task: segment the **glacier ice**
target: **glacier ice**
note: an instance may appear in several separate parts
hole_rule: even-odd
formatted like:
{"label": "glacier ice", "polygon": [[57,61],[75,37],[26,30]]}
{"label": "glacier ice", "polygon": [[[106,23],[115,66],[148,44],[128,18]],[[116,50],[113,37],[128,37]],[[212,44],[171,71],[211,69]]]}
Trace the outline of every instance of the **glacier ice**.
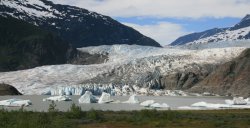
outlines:
{"label": "glacier ice", "polygon": [[110,94],[103,92],[101,96],[98,101],[98,103],[102,104],[103,103],[109,103],[113,101],[111,98]]}
{"label": "glacier ice", "polygon": [[56,96],[45,98],[44,97],[43,101],[71,101],[71,98],[67,96],[63,95],[61,96]]}
{"label": "glacier ice", "polygon": [[156,102],[153,100],[145,100],[147,101],[142,101],[144,102],[140,103],[140,105],[145,107],[149,107]]}
{"label": "glacier ice", "polygon": [[[212,103],[202,102],[204,101],[200,102],[199,102],[192,104],[190,108],[195,108],[210,109],[239,109],[250,108],[250,105],[244,104],[245,105],[239,104],[232,104],[234,103],[233,100],[225,100],[226,104],[220,104]],[[180,109],[186,108],[184,107],[182,108],[181,106]]]}
{"label": "glacier ice", "polygon": [[96,103],[97,102],[97,98],[94,96],[93,96],[91,92],[87,91],[86,91],[84,95],[81,96],[78,100],[80,104],[83,103]]}
{"label": "glacier ice", "polygon": [[226,104],[233,105],[247,105],[248,103],[246,98],[245,101],[243,97],[234,97],[233,100],[225,100]]}
{"label": "glacier ice", "polygon": [[140,102],[139,101],[138,97],[134,94],[135,95],[131,95],[127,101],[123,102],[124,103],[136,104]]}
{"label": "glacier ice", "polygon": [[31,104],[33,103],[29,100],[17,99],[7,99],[9,100],[4,100],[0,101],[0,106],[16,107],[27,106],[33,105]]}
{"label": "glacier ice", "polygon": [[86,91],[90,91],[94,95],[101,95],[103,91],[113,95],[130,95],[136,93],[136,94],[153,95],[168,95],[163,92],[159,92],[155,93],[150,90],[151,87],[157,87],[158,79],[162,76],[184,70],[188,68],[192,69],[194,65],[217,64],[228,61],[238,56],[242,51],[246,49],[245,47],[237,47],[217,48],[197,50],[193,50],[180,48],[159,48],[147,46],[127,45],[115,45],[109,46],[106,45],[102,46],[79,48],[78,50],[92,54],[106,54],[109,58],[107,62],[101,64],[85,65],[72,65],[68,64],[60,65],[54,65],[37,67],[32,69],[9,72],[0,72],[0,82],[3,82],[12,85],[25,95],[43,94],[60,95],[82,95]]}
{"label": "glacier ice", "polygon": [[159,104],[161,103],[154,103],[150,105],[150,107],[155,108],[169,108],[171,107],[167,104],[165,103]]}

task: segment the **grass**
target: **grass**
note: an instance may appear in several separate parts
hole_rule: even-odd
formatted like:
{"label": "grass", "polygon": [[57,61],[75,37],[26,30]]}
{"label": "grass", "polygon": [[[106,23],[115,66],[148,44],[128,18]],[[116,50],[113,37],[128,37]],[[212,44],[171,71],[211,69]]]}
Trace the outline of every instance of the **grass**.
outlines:
{"label": "grass", "polygon": [[18,111],[12,111],[0,110],[0,128],[65,128],[117,128],[115,127],[124,128],[132,128],[130,127],[139,128],[165,128],[206,128],[250,128],[250,109],[234,110],[209,110],[201,111],[203,110],[195,111],[175,111],[171,110],[165,111],[150,110],[132,111],[120,111],[116,112],[112,111],[99,111],[93,109],[89,111],[81,111],[81,108],[73,104],[68,112],[59,112],[56,108],[52,103],[53,108],[52,111],[46,112],[36,112],[24,111],[22,108]]}

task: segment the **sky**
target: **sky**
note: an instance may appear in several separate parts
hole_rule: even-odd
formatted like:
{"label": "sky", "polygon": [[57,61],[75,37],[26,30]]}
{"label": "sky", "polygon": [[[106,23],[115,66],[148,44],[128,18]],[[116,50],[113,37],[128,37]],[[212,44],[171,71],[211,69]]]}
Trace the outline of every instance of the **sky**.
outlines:
{"label": "sky", "polygon": [[105,15],[109,16],[128,26],[132,27],[140,32],[145,35],[152,38],[164,46],[169,44],[179,37],[191,33],[196,32],[200,32],[208,29],[230,27],[238,23],[246,14],[250,14],[250,0],[53,0],[54,3],[64,4],[69,5],[76,6],[90,10]]}

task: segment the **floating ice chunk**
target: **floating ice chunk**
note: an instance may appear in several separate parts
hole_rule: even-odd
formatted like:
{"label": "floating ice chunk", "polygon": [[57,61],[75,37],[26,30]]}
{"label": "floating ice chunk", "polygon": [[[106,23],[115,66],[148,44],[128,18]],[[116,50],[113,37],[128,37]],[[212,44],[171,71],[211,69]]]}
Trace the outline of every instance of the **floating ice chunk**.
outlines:
{"label": "floating ice chunk", "polygon": [[248,103],[247,99],[243,100],[245,99],[242,97],[234,97],[233,100],[225,100],[226,104],[231,105],[247,105]]}
{"label": "floating ice chunk", "polygon": [[246,105],[247,103],[244,99],[243,97],[234,97],[233,100],[234,105]]}
{"label": "floating ice chunk", "polygon": [[127,101],[123,102],[124,103],[136,104],[139,103],[139,100],[135,94],[133,95],[131,95]]}
{"label": "floating ice chunk", "polygon": [[147,100],[143,102],[139,105],[146,107],[151,107],[149,106],[155,103],[155,101],[153,100]]}
{"label": "floating ice chunk", "polygon": [[11,101],[10,103],[10,100],[4,100],[0,101],[0,106],[6,106],[10,105]]}
{"label": "floating ice chunk", "polygon": [[248,103],[246,104],[250,105],[250,98],[245,98],[247,99],[243,99]]}
{"label": "floating ice chunk", "polygon": [[169,105],[165,103],[162,104],[158,103],[154,103],[150,105],[150,107],[157,108],[169,108]]}
{"label": "floating ice chunk", "polygon": [[55,96],[43,99],[43,101],[71,101],[71,97],[70,99],[68,96],[62,95],[64,96]]}
{"label": "floating ice chunk", "polygon": [[198,102],[193,104],[192,103],[191,107],[202,107],[215,109],[224,108],[230,108],[231,106],[227,104],[217,104],[202,102]]}
{"label": "floating ice chunk", "polygon": [[29,100],[24,100],[18,99],[20,100],[17,100],[11,103],[10,106],[21,106],[19,107],[23,106],[27,106],[32,105],[32,102]]}
{"label": "floating ice chunk", "polygon": [[98,101],[98,103],[109,103],[113,101],[110,97],[111,97],[110,94],[103,92],[101,96]]}
{"label": "floating ice chunk", "polygon": [[198,102],[191,105],[193,107],[206,107],[207,105],[207,103],[205,102]]}
{"label": "floating ice chunk", "polygon": [[10,99],[6,100],[0,101],[0,106],[4,106],[15,107],[27,106],[32,105],[32,102],[29,100],[15,99]]}
{"label": "floating ice chunk", "polygon": [[178,109],[185,110],[200,110],[202,108],[197,107],[183,106],[179,107],[178,108]]}
{"label": "floating ice chunk", "polygon": [[90,91],[86,91],[85,94],[80,97],[78,101],[80,102],[78,103],[96,103],[97,102],[97,98],[95,96],[94,97]]}

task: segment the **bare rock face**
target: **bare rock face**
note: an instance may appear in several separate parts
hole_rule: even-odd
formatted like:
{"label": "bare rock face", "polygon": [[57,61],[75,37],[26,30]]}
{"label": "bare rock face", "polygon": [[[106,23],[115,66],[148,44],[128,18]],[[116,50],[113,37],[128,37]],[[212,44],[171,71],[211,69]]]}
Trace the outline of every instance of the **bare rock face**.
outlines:
{"label": "bare rock face", "polygon": [[77,52],[73,58],[74,59],[69,60],[69,62],[67,63],[73,64],[86,65],[95,64],[99,64],[103,63],[108,60],[108,56],[107,55],[99,54],[90,54],[86,52],[81,52],[77,51]]}
{"label": "bare rock face", "polygon": [[231,61],[221,65],[202,81],[200,82],[190,89],[190,91],[197,92],[209,91],[210,92],[219,94],[224,95],[229,95],[236,96],[238,95],[247,97],[250,96],[250,49],[247,49],[237,58]]}
{"label": "bare rock face", "polygon": [[161,82],[161,86],[162,86],[166,89],[172,89],[185,90],[189,89],[199,82],[206,78],[211,72],[212,71],[216,68],[216,65],[208,65],[198,66],[198,65],[193,67],[196,67],[192,69],[188,69],[184,71],[179,71],[173,74],[165,75],[167,76],[162,76],[160,80]]}
{"label": "bare rock face", "polygon": [[4,84],[0,84],[0,95],[22,95],[17,89],[10,85]]}

